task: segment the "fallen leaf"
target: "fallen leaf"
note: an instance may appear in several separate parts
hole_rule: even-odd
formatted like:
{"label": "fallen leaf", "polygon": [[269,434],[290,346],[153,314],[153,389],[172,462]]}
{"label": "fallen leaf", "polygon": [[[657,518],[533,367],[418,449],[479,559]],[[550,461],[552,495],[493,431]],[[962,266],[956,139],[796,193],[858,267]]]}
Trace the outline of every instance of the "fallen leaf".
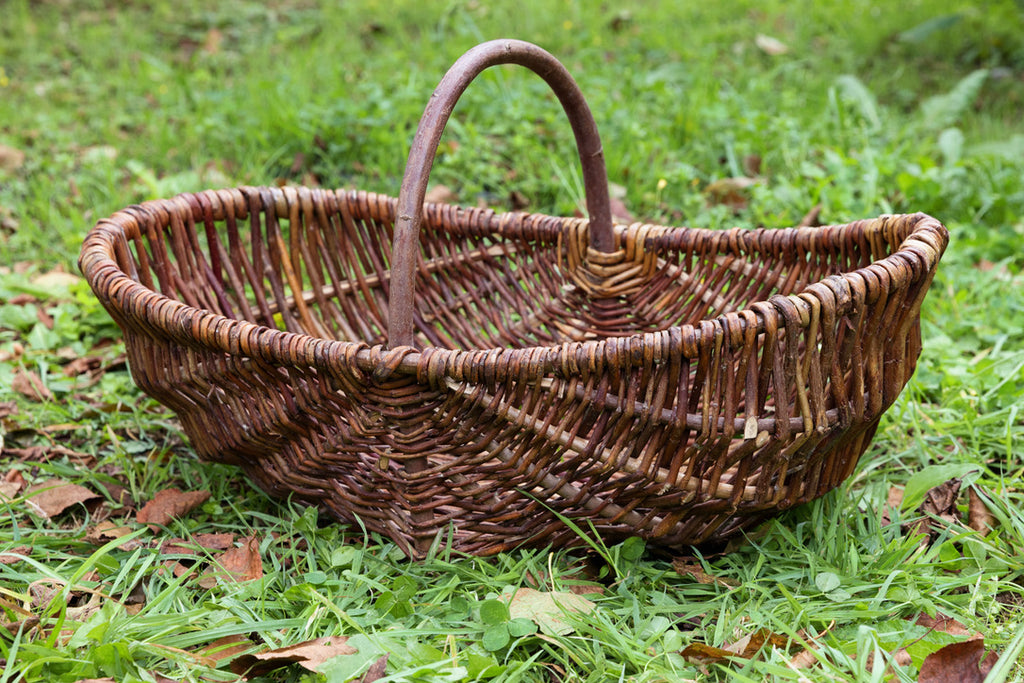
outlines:
{"label": "fallen leaf", "polygon": [[773,56],[785,54],[789,51],[789,47],[784,43],[773,37],[758,33],[755,37],[755,44],[763,53]]}
{"label": "fallen leaf", "polygon": [[891,486],[887,495],[887,499],[882,511],[880,518],[881,525],[886,526],[890,524],[892,520],[893,512],[900,509],[902,503],[904,492],[904,488],[897,486]]}
{"label": "fallen leaf", "polygon": [[439,204],[446,203],[455,203],[457,200],[457,195],[448,187],[444,185],[436,185],[426,192],[424,201],[427,203],[435,203]]}
{"label": "fallen leaf", "polygon": [[726,647],[726,649],[744,658],[751,659],[767,644],[773,647],[783,649],[787,648],[790,642],[789,638],[762,628],[757,630]]}
{"label": "fallen leaf", "polygon": [[748,203],[747,190],[757,182],[755,179],[747,177],[720,178],[712,182],[703,190],[709,205],[725,205],[736,211],[745,209]]}
{"label": "fallen leaf", "polygon": [[[108,497],[115,503],[129,509],[134,509],[136,505],[127,488],[116,483],[106,483],[105,486]],[[120,510],[120,514],[125,514],[126,510]]]}
{"label": "fallen leaf", "polygon": [[215,662],[230,661],[254,646],[253,642],[246,638],[240,635],[224,636],[216,640],[199,650],[198,654],[203,657],[207,657],[212,658]]}
{"label": "fallen leaf", "polygon": [[25,159],[25,153],[18,149],[5,145],[0,144],[0,170],[12,172],[16,171],[23,166]]}
{"label": "fallen leaf", "polygon": [[226,550],[233,547],[234,543],[234,534],[230,533],[202,533],[193,535],[194,543],[203,548],[213,550]]}
{"label": "fallen leaf", "polygon": [[[196,574],[198,569],[194,566],[199,558],[197,549],[190,542],[180,538],[172,538],[164,541],[161,545],[159,551],[163,555],[172,555],[187,556],[183,558],[170,558],[163,561],[163,566],[169,568],[175,577],[180,577],[187,574]],[[211,576],[205,587],[212,587],[217,581]]]}
{"label": "fallen leaf", "polygon": [[333,657],[358,653],[357,649],[346,644],[347,636],[319,638],[294,645],[254,654],[241,655],[230,662],[230,670],[236,674],[251,678],[264,675],[273,670],[295,663],[310,671],[317,672],[317,667]]}
{"label": "fallen leaf", "polygon": [[604,595],[604,588],[602,585],[593,583],[573,583],[566,586],[570,592],[579,595],[589,595],[593,594],[600,595]]}
{"label": "fallen leaf", "polygon": [[372,683],[385,676],[387,662],[389,657],[389,653],[385,653],[371,665],[359,680],[359,683]]}
{"label": "fallen leaf", "polygon": [[32,285],[52,292],[67,289],[82,281],[82,277],[62,270],[53,270],[37,275],[31,279]]}
{"label": "fallen leaf", "polygon": [[735,587],[739,585],[737,581],[714,576],[706,573],[700,564],[687,562],[681,559],[675,559],[672,563],[673,567],[678,574],[692,578],[699,583],[705,585],[718,585],[724,587]]}
{"label": "fallen leaf", "polygon": [[206,34],[203,41],[202,50],[208,54],[216,54],[220,52],[221,46],[223,39],[223,34],[218,28],[211,28]]}
{"label": "fallen leaf", "polygon": [[[258,538],[254,535],[244,540],[243,545],[239,547],[230,548],[217,558],[217,562],[224,571],[211,568],[210,572],[216,572],[219,576],[239,582],[255,580],[263,576],[261,555],[260,557]],[[226,578],[223,572],[227,573]]]}
{"label": "fallen leaf", "polygon": [[739,655],[728,650],[708,645],[703,643],[696,642],[688,644],[679,654],[685,659],[699,663],[711,663],[720,662]]}
{"label": "fallen leaf", "polygon": [[0,403],[0,418],[5,418],[18,412],[17,402],[12,401],[5,401]]}
{"label": "fallen leaf", "polygon": [[45,461],[49,461],[56,457],[65,457],[73,464],[80,467],[91,468],[96,462],[96,457],[92,454],[75,451],[63,446],[53,446],[45,452]]}
{"label": "fallen leaf", "polygon": [[757,176],[761,174],[762,160],[763,162],[761,155],[754,153],[752,154],[745,155],[742,161],[742,166],[744,173],[748,176]]}
{"label": "fallen leaf", "polygon": [[957,621],[938,612],[934,618],[922,613],[918,617],[914,624],[956,636],[965,636],[972,634],[967,628]]}
{"label": "fallen leaf", "polygon": [[47,608],[66,585],[64,581],[47,578],[34,581],[28,584],[26,591],[30,599],[28,604],[24,606],[37,611],[41,609]]}
{"label": "fallen leaf", "polygon": [[84,487],[54,479],[30,487],[27,492],[25,502],[34,513],[48,519],[54,517],[68,508],[80,503],[99,498],[98,494]]}
{"label": "fallen leaf", "polygon": [[157,492],[154,498],[145,504],[143,508],[138,511],[136,519],[141,523],[148,524],[154,531],[160,526],[166,526],[171,520],[185,515],[208,500],[210,496],[209,490],[183,492],[175,487]]}
{"label": "fallen leaf", "polygon": [[535,622],[543,633],[550,635],[564,635],[574,632],[575,628],[567,617],[567,613],[589,613],[596,605],[588,599],[570,592],[543,592],[524,587],[518,589],[509,602],[509,613],[511,619],[524,618]]}
{"label": "fallen leaf", "polygon": [[797,670],[810,667],[817,663],[818,659],[813,650],[807,649],[803,649],[790,659],[786,664],[792,669]]}
{"label": "fallen leaf", "polygon": [[985,655],[984,639],[980,637],[948,645],[928,655],[923,661],[918,678],[918,683],[982,683],[999,658],[994,651]]}
{"label": "fallen leaf", "polygon": [[523,193],[515,190],[509,193],[508,204],[512,211],[522,211],[529,207],[530,201]]}
{"label": "fallen leaf", "polygon": [[935,518],[936,517],[948,523],[954,523],[960,519],[956,504],[961,485],[961,479],[956,478],[947,481],[929,490],[917,511],[921,516],[913,521],[907,522],[902,525],[903,532],[909,534],[923,534],[929,540],[941,534],[942,530]]}
{"label": "fallen leaf", "polygon": [[0,484],[0,499],[12,500],[24,487],[26,483],[22,473],[18,470],[11,469],[4,477]]}
{"label": "fallen leaf", "polygon": [[63,373],[66,377],[72,377],[85,374],[90,374],[100,368],[102,364],[102,358],[98,356],[80,356],[73,359],[61,369]]}
{"label": "fallen leaf", "polygon": [[815,204],[802,218],[796,227],[818,227],[822,225],[821,221],[819,220],[822,209],[822,204]]}
{"label": "fallen leaf", "polygon": [[21,545],[10,549],[0,553],[0,564],[7,565],[14,564],[21,561],[31,553],[31,548],[27,546]]}
{"label": "fallen leaf", "polygon": [[50,401],[54,398],[53,394],[45,385],[37,373],[29,370],[20,369],[16,372],[11,385],[12,389],[31,401],[38,402]]}
{"label": "fallen leaf", "polygon": [[106,520],[98,523],[88,530],[84,538],[85,541],[97,545],[101,545],[115,539],[120,538],[131,533],[132,529],[127,526],[117,524],[109,520]]}
{"label": "fallen leaf", "polygon": [[985,501],[975,486],[970,486],[969,491],[968,516],[968,526],[982,535],[986,535],[995,527],[995,517],[990,511]]}
{"label": "fallen leaf", "polygon": [[53,317],[46,311],[42,308],[36,308],[36,315],[37,319],[47,330],[53,330],[55,322]]}

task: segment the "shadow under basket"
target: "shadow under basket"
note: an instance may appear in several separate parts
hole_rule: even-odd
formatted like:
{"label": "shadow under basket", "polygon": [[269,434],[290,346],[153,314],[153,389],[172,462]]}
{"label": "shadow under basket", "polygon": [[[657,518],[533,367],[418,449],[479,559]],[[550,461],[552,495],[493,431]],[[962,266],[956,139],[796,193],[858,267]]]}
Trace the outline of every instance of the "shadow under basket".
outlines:
{"label": "shadow under basket", "polygon": [[[565,519],[612,542],[635,534],[664,547],[719,541],[777,512],[824,495],[850,475],[886,411],[910,378],[921,350],[919,309],[949,238],[945,227],[925,214],[890,216],[819,228],[702,230],[640,224],[611,226],[603,161],[590,114],[565,70],[545,51],[518,41],[492,41],[469,51],[443,80],[419,127],[399,199],[360,191],[246,187],[188,194],[129,207],[98,223],[85,239],[79,264],[98,298],[123,330],[132,376],[142,390],[175,411],[201,458],[238,465],[264,490],[321,507],[336,518],[388,536],[412,557],[423,557],[433,544],[483,556],[523,545],[577,545],[581,540]],[[542,74],[556,92],[572,122],[586,178],[589,220],[422,203],[434,149],[456,98],[479,71],[498,63],[522,64]]]}

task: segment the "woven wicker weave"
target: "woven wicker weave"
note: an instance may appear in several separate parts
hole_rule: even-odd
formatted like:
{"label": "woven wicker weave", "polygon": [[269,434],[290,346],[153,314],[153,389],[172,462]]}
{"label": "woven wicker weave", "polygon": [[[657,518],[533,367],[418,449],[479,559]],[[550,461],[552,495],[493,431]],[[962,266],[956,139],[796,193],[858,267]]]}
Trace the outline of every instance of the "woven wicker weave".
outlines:
{"label": "woven wicker weave", "polygon": [[[144,391],[175,411],[201,457],[239,465],[266,491],[317,505],[338,518],[390,536],[412,556],[422,556],[436,540],[457,550],[486,555],[524,544],[568,544],[580,540],[559,516],[592,526],[610,542],[633,534],[667,546],[722,539],[781,510],[821,496],[849,476],[880,421],[911,375],[920,351],[919,310],[949,236],[939,221],[919,213],[818,228],[714,231],[639,224],[611,228],[600,143],[576,86],[552,56],[529,44],[504,41],[482,45],[463,57],[440,85],[417,134],[400,200],[360,191],[249,187],[189,194],[127,208],[98,223],[85,240],[79,264],[100,300],[124,331],[133,378]],[[496,63],[525,64],[550,82],[569,113],[581,149],[591,220],[421,204],[434,148],[455,99],[479,70]]]}

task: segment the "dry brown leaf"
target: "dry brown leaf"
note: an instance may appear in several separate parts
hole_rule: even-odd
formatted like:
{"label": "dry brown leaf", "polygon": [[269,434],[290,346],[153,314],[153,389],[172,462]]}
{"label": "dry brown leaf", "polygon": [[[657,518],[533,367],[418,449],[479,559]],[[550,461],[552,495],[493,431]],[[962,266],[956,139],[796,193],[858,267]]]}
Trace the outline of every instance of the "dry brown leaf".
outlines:
{"label": "dry brown leaf", "polygon": [[203,533],[192,536],[196,545],[209,550],[226,550],[233,547],[234,541],[234,535],[231,533]]}
{"label": "dry brown leaf", "polygon": [[137,514],[137,521],[149,525],[154,531],[160,526],[166,526],[171,520],[185,515],[208,500],[210,496],[210,492],[205,490],[184,492],[176,488],[160,490]]}
{"label": "dry brown leaf", "polygon": [[886,502],[882,509],[880,520],[881,526],[886,526],[892,523],[893,511],[898,511],[902,502],[904,491],[903,487],[895,486],[891,486],[888,493]]}
{"label": "dry brown leaf", "polygon": [[80,503],[99,498],[99,494],[81,486],[56,479],[52,479],[30,487],[26,493],[26,503],[31,511],[40,516],[48,519],[54,517],[70,507]]}
{"label": "dry brown leaf", "polygon": [[47,578],[34,581],[28,584],[27,588],[27,592],[30,599],[27,606],[36,611],[48,607],[54,599],[62,590],[66,584],[64,581]]}
{"label": "dry brown leaf", "polygon": [[16,497],[26,483],[22,473],[18,470],[11,469],[4,477],[0,484],[0,499],[5,499],[10,500]]}
{"label": "dry brown leaf", "polygon": [[255,580],[263,577],[262,562],[259,550],[258,538],[254,535],[245,539],[242,546],[228,549],[216,559],[221,568],[208,570],[225,579],[241,582]]}
{"label": "dry brown leaf", "polygon": [[599,584],[591,583],[574,583],[566,586],[571,593],[578,595],[588,595],[593,594],[600,595],[604,595],[604,587]]}
{"label": "dry brown leaf", "polygon": [[744,658],[751,659],[767,644],[782,649],[787,648],[791,640],[787,637],[762,628],[757,630],[726,647],[726,649]]}
{"label": "dry brown leaf", "polygon": [[529,198],[521,192],[514,190],[510,192],[508,199],[508,206],[514,211],[522,211],[528,208],[530,204]]}
{"label": "dry brown leaf", "polygon": [[18,149],[5,145],[0,144],[0,169],[9,172],[13,172],[22,167],[25,161],[25,153]]}
{"label": "dry brown leaf", "polygon": [[707,645],[707,644],[695,642],[686,646],[680,653],[683,658],[698,663],[714,663],[723,661],[733,657],[740,656],[735,653],[725,649]]}
{"label": "dry brown leaf", "polygon": [[957,478],[945,482],[929,490],[918,510],[920,518],[902,525],[903,532],[907,534],[923,534],[929,539],[937,537],[943,530],[932,515],[950,524],[959,521],[960,517],[957,508],[957,500],[961,485],[961,479]]}
{"label": "dry brown leaf", "polygon": [[246,638],[240,635],[234,635],[220,638],[214,641],[200,650],[198,654],[203,657],[208,657],[217,662],[233,659],[247,650],[253,647],[253,642]]}
{"label": "dry brown leaf", "polygon": [[36,315],[37,319],[47,330],[53,330],[55,322],[53,317],[46,311],[42,308],[36,308]]}
{"label": "dry brown leaf", "polygon": [[892,654],[892,660],[890,664],[887,668],[887,674],[890,676],[895,677],[896,673],[893,669],[893,665],[902,668],[909,667],[912,663],[912,658],[906,648],[901,647]]}
{"label": "dry brown leaf", "polygon": [[822,204],[815,204],[802,218],[796,227],[817,227],[821,226],[820,216],[822,209]]}
{"label": "dry brown leaf", "polygon": [[66,377],[71,377],[89,373],[94,371],[101,367],[103,359],[98,356],[81,356],[71,360],[70,362],[63,366],[62,371]]}
{"label": "dry brown leaf", "polygon": [[814,665],[819,661],[813,650],[807,649],[803,649],[791,658],[786,664],[792,669],[797,670],[810,667]]}
{"label": "dry brown leaf", "polygon": [[4,401],[0,403],[0,419],[8,417],[18,412],[17,402],[12,401]]}
{"label": "dry brown leaf", "polygon": [[918,617],[914,624],[937,631],[943,632],[955,636],[967,636],[972,633],[963,625],[956,620],[939,613],[934,618],[922,613]]}
{"label": "dry brown leaf", "polygon": [[47,462],[58,457],[65,457],[74,465],[79,467],[90,468],[96,464],[96,457],[92,454],[75,451],[64,446],[53,446],[46,452],[45,457]]}
{"label": "dry brown leaf", "polygon": [[982,535],[987,535],[995,526],[996,521],[994,516],[990,511],[984,499],[979,493],[975,486],[970,486],[969,491],[968,516],[968,526]]}
{"label": "dry brown leaf", "polygon": [[763,161],[761,155],[754,153],[743,156],[742,165],[744,173],[748,176],[757,176],[761,174],[762,162]]}
{"label": "dry brown leaf", "polygon": [[[134,509],[136,504],[128,490],[119,484],[113,483],[107,483],[106,488],[108,496],[113,502],[122,506],[128,509]],[[120,510],[118,514],[126,514],[127,510]]]}
{"label": "dry brown leaf", "polygon": [[15,374],[11,384],[12,389],[31,401],[37,402],[52,401],[54,397],[51,391],[45,385],[37,373],[29,370],[19,369]]}
{"label": "dry brown leaf", "polygon": [[687,562],[681,559],[676,559],[671,563],[676,572],[682,576],[687,576],[692,578],[699,583],[706,585],[718,585],[724,587],[735,587],[739,585],[737,581],[714,576],[706,573],[700,564]]}
{"label": "dry brown leaf", "polygon": [[386,653],[371,665],[360,679],[358,683],[372,683],[385,676],[387,663],[390,653]]}
{"label": "dry brown leaf", "polygon": [[220,52],[223,39],[223,34],[218,28],[210,28],[207,32],[204,38],[202,48],[203,51],[208,54],[216,54]]}
{"label": "dry brown leaf", "polygon": [[264,652],[239,656],[230,663],[230,671],[248,678],[262,676],[273,670],[295,663],[310,671],[317,672],[317,667],[331,658],[342,655],[355,654],[359,651],[347,644],[347,636],[319,638],[294,645]]}
{"label": "dry brown leaf", "polygon": [[985,655],[984,639],[980,637],[948,645],[927,656],[922,663],[918,679],[919,683],[982,683],[999,658],[993,651]]}
{"label": "dry brown leaf", "polygon": [[10,549],[0,554],[0,564],[7,565],[14,564],[20,561],[26,557],[31,553],[31,547],[22,545]]}
{"label": "dry brown leaf", "polygon": [[757,182],[755,178],[745,177],[734,177],[730,178],[724,178],[714,181],[707,186],[704,191],[709,205],[726,205],[736,211],[746,209],[748,202],[747,190]]}
{"label": "dry brown leaf", "polygon": [[6,459],[13,459],[25,462],[44,462],[44,448],[40,446],[33,446],[26,448],[4,448],[1,455]]}
{"label": "dry brown leaf", "polygon": [[115,539],[120,538],[131,533],[132,529],[127,526],[117,524],[109,520],[105,520],[96,524],[87,531],[84,540],[95,545],[101,545]]}

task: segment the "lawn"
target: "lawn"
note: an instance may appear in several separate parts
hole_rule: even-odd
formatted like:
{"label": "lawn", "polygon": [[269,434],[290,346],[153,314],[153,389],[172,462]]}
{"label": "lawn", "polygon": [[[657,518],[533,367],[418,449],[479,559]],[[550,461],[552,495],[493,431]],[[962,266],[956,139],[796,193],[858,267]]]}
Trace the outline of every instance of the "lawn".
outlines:
{"label": "lawn", "polygon": [[[827,3],[797,2],[657,3],[414,1],[137,2],[7,0],[0,21],[0,499],[0,681],[310,681],[899,681],[1024,680],[1024,251],[1024,5],[1012,2]],[[80,241],[96,221],[137,202],[213,187],[288,184],[355,188],[397,195],[410,140],[432,89],[451,63],[475,43],[502,36],[534,41],[563,61],[588,99],[603,139],[611,186],[623,214],[652,223],[716,228],[836,224],[886,213],[929,212],[948,226],[952,239],[922,310],[923,351],[915,376],[888,413],[854,475],[824,498],[784,513],[725,547],[658,550],[635,540],[609,545],[587,534],[581,550],[528,549],[482,559],[442,552],[413,563],[392,542],[317,518],[316,511],[262,494],[232,467],[199,462],[172,414],[134,388],[118,330],[77,272]],[[450,202],[570,216],[582,207],[582,182],[569,125],[542,81],[521,68],[490,69],[467,89],[443,137],[431,180]]]}

